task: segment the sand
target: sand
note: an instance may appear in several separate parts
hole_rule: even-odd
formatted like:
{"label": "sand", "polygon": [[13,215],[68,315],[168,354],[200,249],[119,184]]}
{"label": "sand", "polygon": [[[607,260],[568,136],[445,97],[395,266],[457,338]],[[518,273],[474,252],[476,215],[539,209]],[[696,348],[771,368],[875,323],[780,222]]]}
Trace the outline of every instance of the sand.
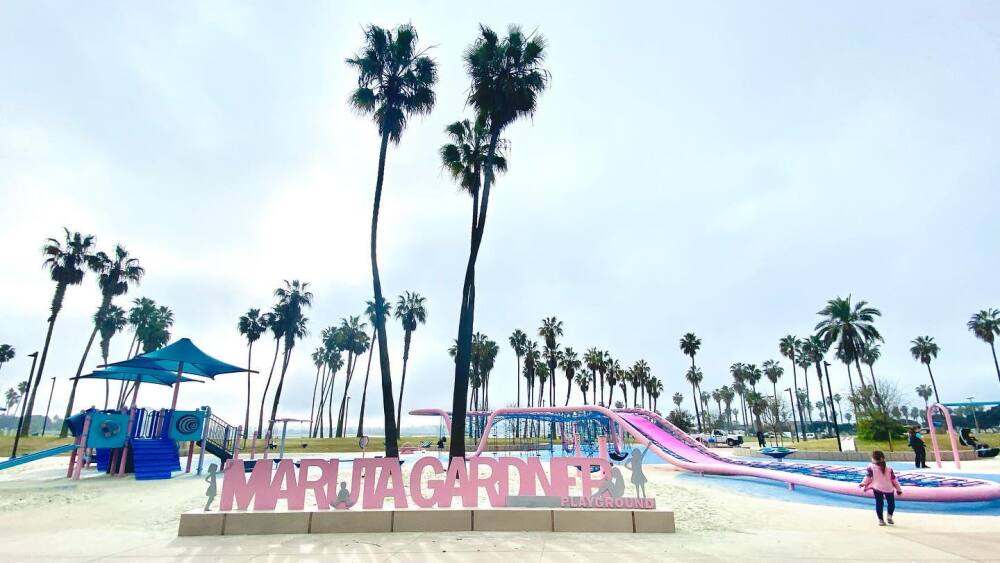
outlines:
{"label": "sand", "polygon": [[[646,465],[647,493],[657,498],[658,505],[675,509],[678,532],[672,535],[511,533],[307,535],[206,538],[176,538],[179,513],[204,505],[204,477],[181,474],[170,480],[147,482],[107,477],[89,469],[78,483],[64,479],[67,457],[42,460],[0,472],[0,528],[3,532],[0,560],[99,560],[270,561],[330,560],[357,561],[508,559],[535,561],[580,560],[606,561],[624,556],[630,561],[657,560],[827,560],[831,559],[923,561],[1000,560],[1000,517],[908,513],[901,507],[895,528],[878,528],[871,509],[820,506],[751,496],[714,486],[696,477],[678,478],[680,473],[665,465]],[[1000,473],[1000,460],[967,463],[966,472]]]}

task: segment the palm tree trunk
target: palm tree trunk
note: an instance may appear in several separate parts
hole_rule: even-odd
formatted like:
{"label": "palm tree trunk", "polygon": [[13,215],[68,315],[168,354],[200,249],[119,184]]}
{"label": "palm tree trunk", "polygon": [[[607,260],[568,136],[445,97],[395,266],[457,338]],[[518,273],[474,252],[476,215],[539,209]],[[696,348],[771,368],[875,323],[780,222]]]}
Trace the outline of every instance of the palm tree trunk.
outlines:
{"label": "palm tree trunk", "polygon": [[844,362],[847,369],[847,373],[849,381],[849,385],[851,394],[853,396],[855,395],[855,391],[853,385],[853,381],[851,376],[850,363],[848,362]]}
{"label": "palm tree trunk", "polygon": [[401,381],[399,393],[399,403],[397,407],[396,427],[401,430],[401,414],[403,401],[403,397],[408,360],[412,332],[407,329],[404,334],[404,342],[403,365],[401,375]]}
{"label": "palm tree trunk", "polygon": [[[51,306],[51,312],[48,321],[48,327],[38,368],[35,379],[31,387],[28,400],[26,407],[26,413],[32,413],[37,389],[40,383],[44,369],[57,315],[61,309],[67,286],[66,284],[58,283],[55,292]],[[60,437],[65,437],[68,433],[68,428],[64,423],[60,433]],[[30,415],[28,418],[30,422]]]}
{"label": "palm tree trunk", "polygon": [[568,378],[567,385],[567,392],[565,404],[564,406],[568,406],[572,388],[572,380]]}
{"label": "palm tree trunk", "polygon": [[697,424],[697,430],[700,434],[702,432],[701,425],[701,418],[699,408],[700,397],[697,391],[694,383],[692,381],[692,390],[695,409],[696,420]]}
{"label": "palm tree trunk", "polygon": [[363,391],[359,416],[359,423],[356,437],[360,438],[364,435],[363,432],[364,418],[368,383],[375,343],[376,335],[374,330],[371,340],[373,342],[369,348],[369,356],[367,364],[366,373],[363,387]]}
{"label": "palm tree trunk", "polygon": [[997,375],[1000,380],[1000,364],[998,361],[996,352],[994,342],[990,342],[991,349]]}
{"label": "palm tree trunk", "polygon": [[311,436],[314,424],[316,409],[316,395],[320,380],[321,372],[323,365],[322,363],[318,365],[314,381],[314,385],[311,402],[310,412],[309,427],[308,431],[310,436]]}
{"label": "palm tree trunk", "polygon": [[248,346],[248,359],[247,382],[247,397],[245,413],[245,419],[242,436],[245,441],[248,437],[249,419],[251,396],[251,386],[252,354],[252,350],[253,342],[250,342]]}
{"label": "palm tree trunk", "polygon": [[807,395],[806,402],[807,406],[806,413],[808,420],[809,418],[810,425],[814,422],[811,413],[811,400],[810,395],[808,367],[804,367],[804,378],[806,397]]}
{"label": "palm tree trunk", "polygon": [[517,390],[516,406],[520,409],[521,383],[520,384],[521,377],[521,355],[517,353],[517,370],[516,374]]}
{"label": "palm tree trunk", "polygon": [[[398,435],[393,411],[394,407],[393,393],[384,316],[376,313],[375,324],[379,350],[383,403],[383,410],[386,458],[398,458]],[[389,133],[387,129],[382,136],[379,157],[377,177],[374,197],[370,241],[370,256],[372,269],[374,300],[377,307],[385,302],[383,296],[377,261],[377,232],[383,185]]]}
{"label": "palm tree trunk", "polygon": [[[604,404],[604,388],[605,384],[604,379],[604,372],[599,370],[600,376],[600,388],[601,404]],[[605,405],[609,407],[610,407],[610,404]]]}
{"label": "palm tree trunk", "polygon": [[[346,369],[344,390],[338,413],[338,419],[335,437],[340,438],[344,436],[344,428],[346,424],[345,416],[347,396],[353,373],[353,364],[356,363],[353,352],[349,352],[345,367]],[[392,424],[395,425],[395,419],[393,414]]]}
{"label": "palm tree trunk", "polygon": [[932,384],[932,389],[933,387],[936,402],[939,403],[941,402],[939,397],[937,388],[936,387],[936,383],[930,366],[930,362],[927,362],[926,365]]}
{"label": "palm tree trunk", "polygon": [[[823,405],[823,415],[827,422],[828,431],[831,424],[831,419],[827,410],[827,404],[823,387],[823,378],[822,369],[818,360],[815,364],[818,377],[820,383],[819,387],[821,395],[821,402]],[[853,389],[852,392],[853,395]]]}
{"label": "palm tree trunk", "polygon": [[256,431],[256,435],[258,439],[262,438],[263,420],[266,397],[275,368],[281,342],[281,338],[276,338],[276,343],[274,357],[272,361],[272,365],[262,394],[258,425]]}
{"label": "palm tree trunk", "polygon": [[326,391],[328,379],[328,366],[324,365],[321,370],[320,374],[319,389],[319,402],[317,406],[313,423],[310,428],[310,437],[315,438],[323,429],[323,420],[324,406],[326,398]]}
{"label": "palm tree trunk", "polygon": [[[96,336],[98,329],[96,322],[89,339],[83,355],[79,364],[76,376],[73,381],[64,419],[68,418],[72,415],[77,385],[88,355]],[[30,416],[28,421],[22,429],[22,436],[27,436],[28,431],[30,424]],[[59,437],[66,437],[61,434],[68,432],[68,426],[64,426],[63,430]],[[26,407],[25,414],[30,414]]]}
{"label": "palm tree trunk", "polygon": [[[798,409],[798,414],[803,440],[807,440],[804,414],[803,415],[801,401],[799,398],[797,382],[797,373],[794,352],[792,352],[791,361],[793,369],[793,394],[795,401],[795,405]],[[807,374],[806,375],[808,380]]]}
{"label": "palm tree trunk", "polygon": [[274,397],[270,419],[268,423],[267,435],[271,435],[273,431],[274,421],[276,419],[277,411],[283,387],[283,384],[289,363],[293,344],[292,342],[286,342],[283,358],[283,362],[278,383],[276,387]]}
{"label": "palm tree trunk", "polygon": [[[612,386],[609,386],[609,393],[608,402],[606,405],[607,408],[613,408],[613,397],[614,385],[610,385]],[[603,388],[602,390],[602,403],[603,401]]]}

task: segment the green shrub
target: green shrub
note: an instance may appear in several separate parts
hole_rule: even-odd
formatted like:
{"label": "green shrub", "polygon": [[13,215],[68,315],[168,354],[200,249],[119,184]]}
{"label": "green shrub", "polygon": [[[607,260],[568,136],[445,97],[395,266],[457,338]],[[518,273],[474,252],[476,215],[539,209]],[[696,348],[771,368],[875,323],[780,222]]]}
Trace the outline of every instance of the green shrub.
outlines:
{"label": "green shrub", "polygon": [[858,437],[865,440],[888,440],[890,433],[894,438],[898,438],[905,434],[905,428],[900,422],[880,412],[875,411],[858,420],[856,429]]}

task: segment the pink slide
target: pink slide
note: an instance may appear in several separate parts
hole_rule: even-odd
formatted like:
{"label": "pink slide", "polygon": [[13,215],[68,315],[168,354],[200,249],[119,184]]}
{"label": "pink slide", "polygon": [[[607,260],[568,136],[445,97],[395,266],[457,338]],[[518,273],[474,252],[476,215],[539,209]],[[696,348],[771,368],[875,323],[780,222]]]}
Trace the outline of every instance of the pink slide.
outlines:
{"label": "pink slide", "polygon": [[[636,443],[649,446],[650,450],[668,463],[685,470],[702,474],[745,476],[784,482],[791,488],[802,486],[835,493],[861,497],[872,497],[872,492],[858,488],[867,470],[862,467],[723,457],[698,442],[656,413],[639,409],[612,409],[591,405],[580,406],[528,408],[503,408],[488,412],[469,412],[467,417],[486,418],[482,438],[476,451],[466,455],[470,458],[480,455],[486,448],[490,430],[497,419],[514,419],[528,415],[535,417],[544,416],[556,421],[565,418],[565,423],[581,418],[600,421],[607,428],[618,427],[624,433],[632,436]],[[897,474],[904,493],[900,500],[909,501],[956,502],[988,501],[1000,499],[1000,484],[991,481],[939,474],[906,471]],[[450,427],[450,414],[440,409],[417,409],[409,413],[413,415],[442,416],[446,427]]]}

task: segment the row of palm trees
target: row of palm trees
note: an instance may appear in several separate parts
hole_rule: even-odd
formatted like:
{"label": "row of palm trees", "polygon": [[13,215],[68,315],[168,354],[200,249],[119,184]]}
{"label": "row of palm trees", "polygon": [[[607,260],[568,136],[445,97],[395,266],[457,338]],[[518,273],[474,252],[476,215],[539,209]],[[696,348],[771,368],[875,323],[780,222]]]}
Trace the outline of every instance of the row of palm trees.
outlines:
{"label": "row of palm trees", "polygon": [[[342,318],[339,324],[324,328],[320,334],[321,345],[310,354],[316,370],[310,410],[309,435],[313,437],[344,437],[346,432],[348,395],[358,360],[368,351],[368,358],[363,388],[357,436],[363,435],[365,409],[372,356],[378,333],[367,336],[368,324],[359,315]],[[270,370],[261,394],[256,434],[258,438],[271,434],[279,406],[288,366],[295,344],[308,334],[308,320],[302,312],[312,305],[313,295],[308,289],[308,282],[287,281],[273,293],[277,301],[266,314],[255,308],[250,309],[237,321],[237,330],[245,339],[247,346],[247,389],[243,437],[247,438],[250,426],[251,382],[254,344],[266,333],[270,332],[275,342],[275,349]],[[426,298],[417,293],[408,291],[400,295],[395,306],[395,318],[401,322],[404,332],[403,368],[400,388],[396,423],[398,427],[413,332],[427,320]],[[378,317],[386,318],[394,309],[388,303],[378,308],[373,301],[368,301],[363,315],[374,328]],[[280,353],[282,358],[277,385],[272,398],[271,414],[265,430],[265,405]],[[345,374],[342,394],[334,425],[334,383],[341,368]]]}
{"label": "row of palm trees", "polygon": [[[29,433],[38,387],[44,375],[56,322],[62,309],[65,296],[69,288],[82,284],[88,272],[96,275],[100,294],[99,304],[93,316],[93,326],[72,382],[64,419],[73,413],[78,378],[82,375],[95,340],[97,340],[103,363],[109,362],[111,339],[131,325],[134,337],[129,348],[129,356],[137,354],[139,349],[146,351],[158,349],[168,342],[174,314],[166,307],[159,307],[151,300],[145,298],[135,299],[129,312],[114,303],[115,298],[125,295],[131,287],[140,284],[146,270],[121,244],[116,245],[108,252],[97,250],[95,236],[65,229],[62,239],[48,238],[42,248],[43,264],[55,286],[47,320],[48,325],[44,342],[33,380],[27,385],[28,393],[24,406],[24,420],[29,421],[20,428],[22,436]],[[0,365],[14,357],[14,349],[6,344],[5,359],[0,358]],[[118,403],[122,402],[129,389],[123,384],[119,390]],[[105,409],[110,404],[110,384],[106,382]],[[63,427],[60,435],[64,438],[69,429]]]}

